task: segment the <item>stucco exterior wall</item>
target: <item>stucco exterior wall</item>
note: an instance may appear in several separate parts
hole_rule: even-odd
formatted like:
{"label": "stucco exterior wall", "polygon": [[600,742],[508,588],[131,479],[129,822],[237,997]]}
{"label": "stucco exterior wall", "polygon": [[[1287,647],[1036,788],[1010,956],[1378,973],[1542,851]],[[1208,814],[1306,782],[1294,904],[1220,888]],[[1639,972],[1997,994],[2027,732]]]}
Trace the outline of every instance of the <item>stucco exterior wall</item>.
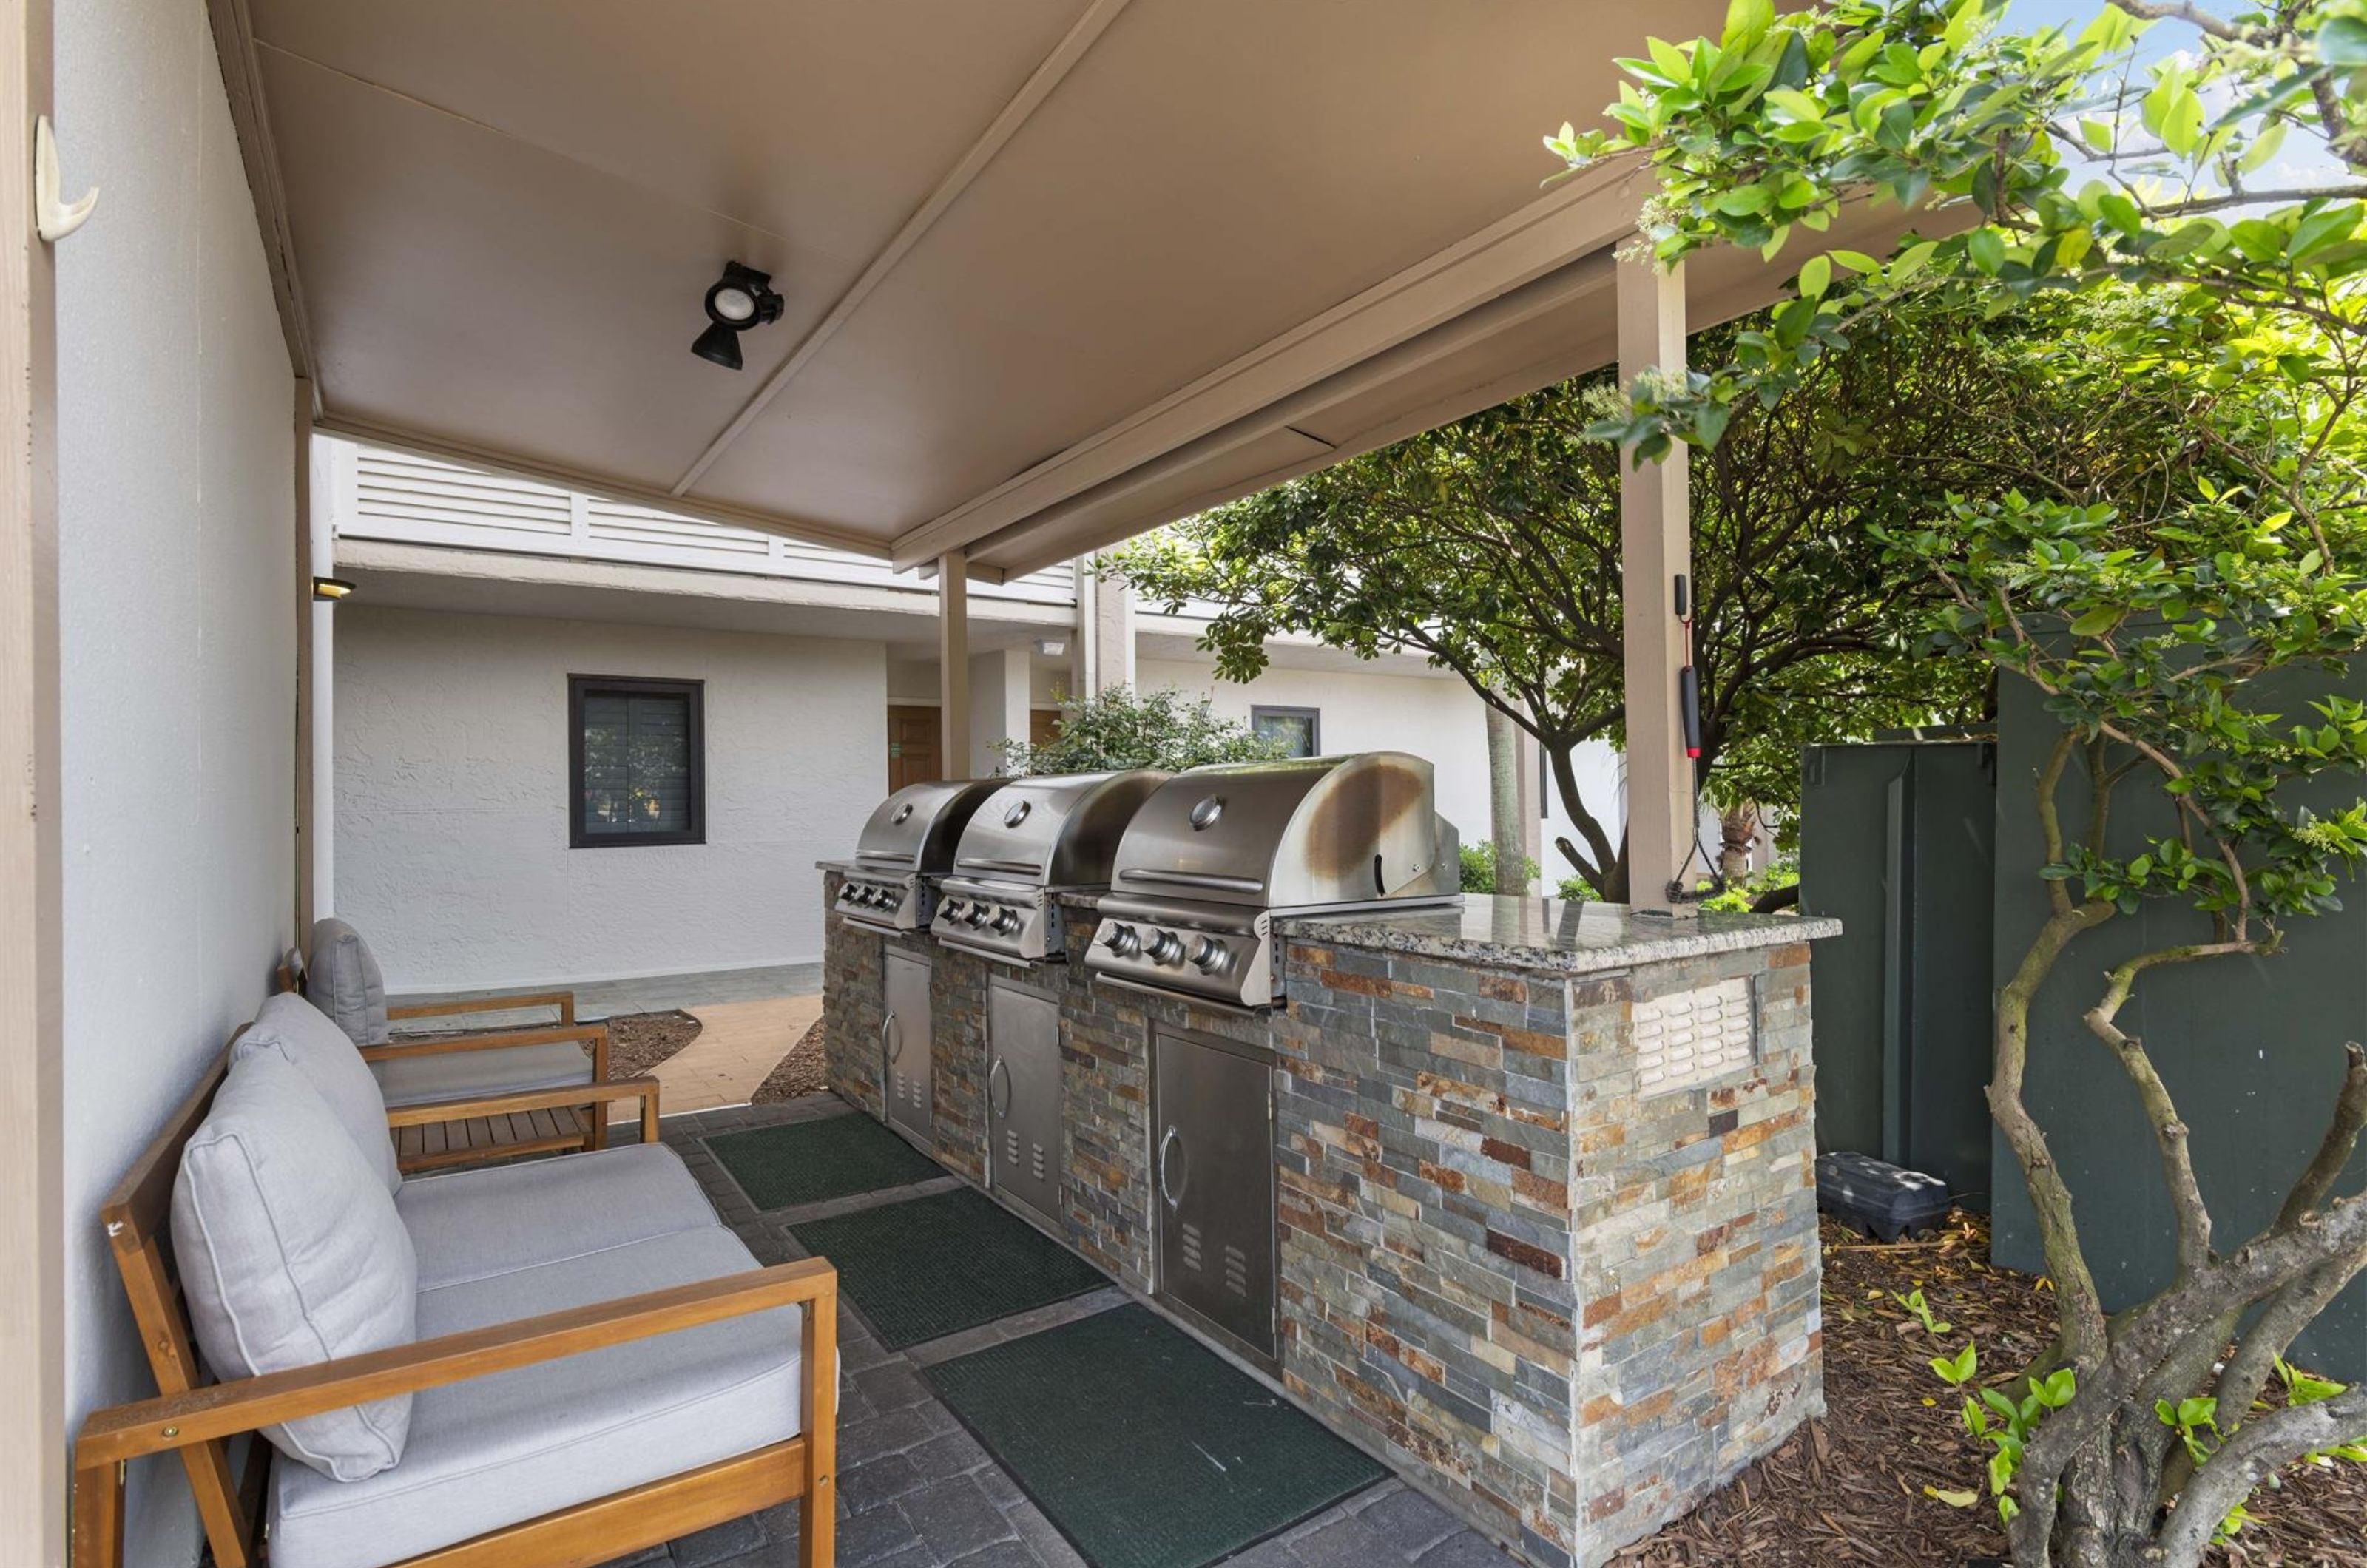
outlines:
{"label": "stucco exterior wall", "polygon": [[[96,1216],[97,1205],[205,1065],[266,996],[275,957],[291,934],[297,548],[292,380],[203,5],[198,0],[127,0],[119,5],[55,8],[56,112],[69,190],[104,192],[92,220],[56,249],[62,895],[66,1401],[70,1431],[92,1408],[155,1393]],[[177,1464],[133,1465],[127,1562],[142,1568],[196,1561],[198,1531]]]}
{"label": "stucco exterior wall", "polygon": [[[886,659],[883,644],[634,626],[370,608],[357,601],[339,609],[336,669],[335,908],[369,937],[394,989],[511,986],[818,961],[823,946],[816,858],[846,853],[886,786]],[[705,681],[706,844],[570,849],[567,679],[572,672]]]}

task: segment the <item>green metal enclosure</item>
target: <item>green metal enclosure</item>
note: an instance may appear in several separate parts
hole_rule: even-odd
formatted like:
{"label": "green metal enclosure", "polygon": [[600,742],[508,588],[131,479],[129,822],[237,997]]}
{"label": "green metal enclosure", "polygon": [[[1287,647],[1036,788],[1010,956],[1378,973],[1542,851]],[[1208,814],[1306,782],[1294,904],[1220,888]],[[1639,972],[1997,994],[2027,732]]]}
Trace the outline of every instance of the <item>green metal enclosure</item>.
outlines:
{"label": "green metal enclosure", "polygon": [[1818,1151],[1863,1153],[1939,1178],[1969,1207],[1988,1208],[1991,1165],[1990,1127],[1983,1091],[1988,1078],[1995,804],[1995,747],[1986,740],[1918,740],[1807,748],[1800,818],[1801,908],[1805,913],[1839,917],[1844,933],[1811,948]]}
{"label": "green metal enclosure", "polygon": [[[2367,1039],[2367,888],[2342,886],[2343,912],[2290,923],[2282,953],[2163,967],[2147,975],[2119,1023],[2146,1042],[2187,1123],[2192,1160],[2215,1223],[2214,1247],[2228,1252],[2273,1218],[2287,1189],[2316,1147],[2343,1071],[2343,1043]],[[2202,917],[2149,900],[2136,916],[2116,919],[2078,941],[2041,989],[2033,1010],[2026,1098],[2074,1194],[2076,1221],[2107,1311],[2142,1301],[2168,1283],[2173,1266],[2172,1220],[2153,1139],[2119,1064],[2080,1021],[2109,966],[2141,951],[2209,936]],[[2046,913],[2033,783],[2059,730],[2031,687],[2009,680],[2000,694],[1995,973],[2010,974]],[[2367,1378],[2367,1281],[2354,1281],[2294,1348],[2295,1359],[2339,1380]],[[2028,1201],[2009,1153],[1998,1144],[1993,1252],[2001,1264],[2042,1272],[2041,1248]],[[2142,830],[2165,827],[2168,808],[2131,789],[2113,807],[2115,854]],[[2076,763],[2060,794],[2068,833],[2085,820],[2086,773]],[[2291,804],[2337,810],[2359,799],[2359,781],[2342,780]],[[2347,1195],[2367,1184],[2367,1150],[2361,1151],[2337,1189]],[[2324,676],[2277,705],[2298,719]],[[2339,688],[2351,696],[2367,695],[2367,671],[2355,668]]]}

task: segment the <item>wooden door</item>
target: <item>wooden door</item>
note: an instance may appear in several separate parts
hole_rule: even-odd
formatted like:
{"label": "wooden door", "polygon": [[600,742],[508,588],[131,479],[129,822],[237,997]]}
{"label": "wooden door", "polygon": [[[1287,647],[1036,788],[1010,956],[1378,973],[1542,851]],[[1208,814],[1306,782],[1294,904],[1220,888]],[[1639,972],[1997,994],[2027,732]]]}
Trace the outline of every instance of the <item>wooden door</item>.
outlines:
{"label": "wooden door", "polygon": [[939,764],[940,740],[939,710],[934,706],[891,705],[888,709],[889,786],[890,793],[913,784],[934,781],[946,776]]}
{"label": "wooden door", "polygon": [[1061,728],[1062,715],[1059,709],[1036,708],[1030,712],[1030,745],[1036,747],[1047,746],[1058,738]]}

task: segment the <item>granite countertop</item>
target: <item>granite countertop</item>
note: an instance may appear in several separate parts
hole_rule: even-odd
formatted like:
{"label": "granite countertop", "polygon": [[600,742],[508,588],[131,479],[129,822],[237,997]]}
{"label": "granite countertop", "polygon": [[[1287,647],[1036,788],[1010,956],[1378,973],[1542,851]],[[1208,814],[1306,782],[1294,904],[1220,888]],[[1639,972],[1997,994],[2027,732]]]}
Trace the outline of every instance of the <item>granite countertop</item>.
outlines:
{"label": "granite countertop", "polygon": [[1706,912],[1677,919],[1633,913],[1625,906],[1467,894],[1461,908],[1436,908],[1276,919],[1275,930],[1293,938],[1348,947],[1473,961],[1495,967],[1568,973],[1592,973],[1721,953],[1776,946],[1839,935],[1842,925],[1829,917]]}

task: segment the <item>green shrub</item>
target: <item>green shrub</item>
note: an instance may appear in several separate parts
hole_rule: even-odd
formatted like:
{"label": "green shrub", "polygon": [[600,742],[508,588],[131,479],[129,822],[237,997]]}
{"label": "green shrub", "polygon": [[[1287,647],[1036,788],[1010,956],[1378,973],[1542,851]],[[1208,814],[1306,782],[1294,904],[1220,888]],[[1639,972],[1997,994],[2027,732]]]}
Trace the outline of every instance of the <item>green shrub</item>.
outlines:
{"label": "green shrub", "polygon": [[[1497,891],[1497,878],[1495,847],[1491,840],[1461,845],[1461,887],[1464,892],[1491,894]],[[1535,860],[1523,856],[1522,863],[1523,886],[1537,875],[1539,868]]]}

